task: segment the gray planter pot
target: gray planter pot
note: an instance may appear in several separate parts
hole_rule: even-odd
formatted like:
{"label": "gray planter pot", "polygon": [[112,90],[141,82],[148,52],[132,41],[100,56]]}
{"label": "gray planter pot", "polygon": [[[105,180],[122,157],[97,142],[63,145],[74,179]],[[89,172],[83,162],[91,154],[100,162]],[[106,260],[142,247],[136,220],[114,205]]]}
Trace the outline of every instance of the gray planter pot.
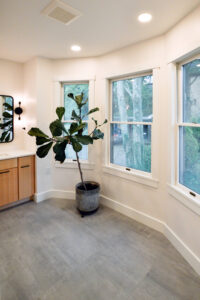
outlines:
{"label": "gray planter pot", "polygon": [[97,211],[99,207],[99,199],[100,185],[96,182],[90,181],[86,181],[83,183],[85,183],[87,190],[85,190],[81,182],[76,185],[76,198],[77,208],[82,216],[86,215],[91,214]]}

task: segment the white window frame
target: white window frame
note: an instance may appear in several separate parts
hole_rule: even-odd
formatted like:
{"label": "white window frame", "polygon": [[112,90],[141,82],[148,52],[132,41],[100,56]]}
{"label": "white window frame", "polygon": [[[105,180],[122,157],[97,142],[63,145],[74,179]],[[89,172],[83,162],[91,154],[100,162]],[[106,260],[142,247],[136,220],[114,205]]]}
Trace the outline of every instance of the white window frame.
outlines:
{"label": "white window frame", "polygon": [[[179,182],[179,146],[180,148],[179,131],[180,127],[187,127],[187,126],[200,128],[200,124],[188,123],[183,122],[183,67],[184,65],[193,61],[196,59],[200,59],[200,55],[195,56],[191,57],[188,59],[183,61],[177,65],[177,76],[178,78],[177,83],[178,87],[177,92],[177,108],[176,129],[175,137],[176,141],[176,157],[175,162],[176,160],[175,175],[175,185],[178,189],[182,190],[185,194],[194,199],[200,203],[200,194],[199,194],[183,185]],[[194,197],[191,193],[192,193],[196,194],[195,195]]]}
{"label": "white window frame", "polygon": [[[54,82],[54,99],[55,97],[54,111],[57,106],[64,106],[64,84],[82,84],[87,83],[89,88],[88,97],[89,110],[94,107],[95,103],[94,99],[95,91],[95,78],[85,79],[76,80],[78,79],[71,80],[65,79],[57,81],[56,79]],[[95,165],[94,166],[94,161],[93,156],[94,156],[91,145],[88,145],[88,160],[80,160],[82,168],[83,169],[89,170],[93,170]],[[78,168],[77,163],[78,162],[71,159],[65,159],[64,163],[62,164],[55,162],[55,167],[58,168],[66,168],[71,169]],[[88,126],[88,131],[89,133],[92,129],[92,125],[89,117],[88,122],[87,120]],[[72,120],[62,120],[63,123],[67,122],[72,124],[73,120]]]}
{"label": "white window frame", "polygon": [[[112,78],[105,78],[106,102],[106,116],[108,120],[108,123],[105,138],[105,155],[103,171],[108,174],[116,176],[152,187],[157,189],[159,183],[157,179],[158,175],[158,165],[156,162],[156,158],[158,155],[158,143],[154,137],[158,135],[158,126],[154,127],[157,123],[158,114],[158,87],[159,68],[149,70],[142,72],[136,72],[132,74],[116,76]],[[142,124],[151,125],[151,173],[125,167],[113,164],[110,161],[110,133],[111,123],[136,124]],[[140,77],[148,75],[153,75],[153,100],[152,106],[153,122],[112,122],[112,82],[114,81]],[[156,103],[154,101],[156,98]],[[130,171],[126,169],[130,169]]]}

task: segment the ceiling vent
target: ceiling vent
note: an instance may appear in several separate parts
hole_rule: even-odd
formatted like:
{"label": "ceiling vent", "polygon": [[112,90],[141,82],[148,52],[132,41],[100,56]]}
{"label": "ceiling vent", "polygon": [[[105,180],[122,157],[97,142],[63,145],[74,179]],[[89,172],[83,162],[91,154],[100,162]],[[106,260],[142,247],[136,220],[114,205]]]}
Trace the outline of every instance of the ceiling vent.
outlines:
{"label": "ceiling vent", "polygon": [[65,3],[59,0],[53,0],[42,12],[43,15],[46,15],[51,18],[60,22],[61,22],[66,25],[70,24],[72,22],[82,15],[81,14],[78,10],[77,10],[73,8]]}

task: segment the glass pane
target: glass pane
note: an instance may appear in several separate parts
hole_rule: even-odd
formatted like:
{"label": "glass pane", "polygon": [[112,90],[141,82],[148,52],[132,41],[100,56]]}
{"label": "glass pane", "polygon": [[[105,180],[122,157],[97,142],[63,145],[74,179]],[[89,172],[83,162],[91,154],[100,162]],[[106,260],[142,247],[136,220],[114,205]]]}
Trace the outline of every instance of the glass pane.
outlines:
{"label": "glass pane", "polygon": [[190,123],[200,123],[200,59],[197,59],[193,61],[184,65],[183,68],[183,122]]}
{"label": "glass pane", "polygon": [[[88,160],[88,146],[86,145],[82,145],[82,150],[77,154],[79,154],[79,158],[82,160]],[[66,159],[76,159],[76,155],[71,145],[67,145],[66,150]],[[67,130],[68,130],[71,124],[72,123],[65,123],[64,125]],[[84,134],[88,134],[88,125],[87,125],[84,130],[83,132]]]}
{"label": "glass pane", "polygon": [[122,166],[147,172],[151,172],[151,125],[141,125],[119,124],[111,124],[111,163]]}
{"label": "glass pane", "polygon": [[[84,97],[84,101],[88,99],[89,85],[87,84],[65,84],[64,87],[64,103],[65,111],[64,120],[71,120],[71,116],[72,110],[75,110],[78,114],[78,111],[77,106],[74,100],[68,97],[69,92],[74,94],[74,96],[80,95],[83,91]],[[82,115],[86,114],[88,111],[88,101],[87,104],[83,106],[82,111]],[[88,119],[88,116],[85,118],[83,119]]]}
{"label": "glass pane", "polygon": [[119,80],[112,83],[112,121],[118,121],[125,122],[123,121],[152,122],[152,98],[153,82],[153,78],[152,74],[147,76],[144,76],[136,78],[129,79],[123,80]]}
{"label": "glass pane", "polygon": [[179,134],[180,139],[179,144],[179,182],[183,185],[196,192],[200,195],[200,128],[196,127],[180,127]]}

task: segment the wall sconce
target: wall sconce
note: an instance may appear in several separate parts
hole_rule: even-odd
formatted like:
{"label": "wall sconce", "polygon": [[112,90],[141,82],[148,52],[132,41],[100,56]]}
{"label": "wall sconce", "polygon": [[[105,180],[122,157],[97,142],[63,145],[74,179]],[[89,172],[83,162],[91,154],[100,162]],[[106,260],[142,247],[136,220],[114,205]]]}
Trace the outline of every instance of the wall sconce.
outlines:
{"label": "wall sconce", "polygon": [[21,120],[21,114],[23,113],[23,109],[21,107],[21,102],[19,102],[19,106],[15,108],[14,112],[15,110],[15,112],[19,117],[18,116],[18,120]]}

